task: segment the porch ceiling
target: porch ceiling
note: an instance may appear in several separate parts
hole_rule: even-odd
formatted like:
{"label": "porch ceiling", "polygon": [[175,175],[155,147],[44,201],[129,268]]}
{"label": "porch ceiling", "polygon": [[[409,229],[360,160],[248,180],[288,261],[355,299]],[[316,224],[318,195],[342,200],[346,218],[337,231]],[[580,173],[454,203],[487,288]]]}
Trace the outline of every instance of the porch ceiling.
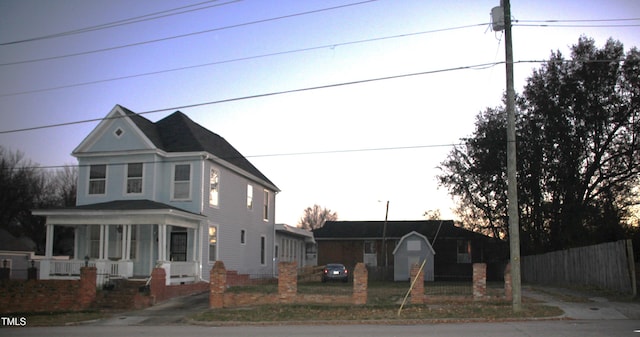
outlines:
{"label": "porch ceiling", "polygon": [[118,201],[96,204],[79,206],[72,208],[40,210],[32,210],[33,215],[45,216],[47,224],[66,226],[83,225],[129,225],[152,224],[170,225],[188,228],[197,228],[206,217],[201,215],[178,209],[168,205],[147,200],[132,200],[124,202]]}

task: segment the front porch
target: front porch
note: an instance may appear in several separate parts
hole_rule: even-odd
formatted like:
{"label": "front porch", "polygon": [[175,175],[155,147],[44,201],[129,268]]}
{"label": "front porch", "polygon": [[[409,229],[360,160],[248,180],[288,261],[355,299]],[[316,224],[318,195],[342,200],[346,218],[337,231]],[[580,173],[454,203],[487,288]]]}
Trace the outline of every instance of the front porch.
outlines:
{"label": "front porch", "polygon": [[[86,266],[97,267],[97,285],[102,286],[115,279],[128,279],[149,280],[153,269],[158,267],[165,269],[167,285],[191,283],[201,280],[202,243],[200,237],[203,232],[202,227],[205,217],[174,208],[170,206],[146,200],[114,202],[81,206],[69,209],[47,210],[36,210],[33,214],[46,216],[46,248],[44,258],[40,260],[39,273],[40,279],[78,279],[80,275],[80,268]],[[54,233],[58,226],[74,228],[74,253],[70,260],[55,259],[53,255]]]}
{"label": "front porch", "polygon": [[[133,270],[133,261],[85,260],[66,260],[44,259],[39,262],[39,279],[80,279],[80,268],[87,266],[97,268],[97,285],[104,285],[108,284],[115,279],[122,279],[141,280],[148,281],[151,276],[138,275],[134,275]],[[190,283],[200,281],[199,262],[195,261],[170,261],[157,264],[164,269],[167,276],[167,285]]]}

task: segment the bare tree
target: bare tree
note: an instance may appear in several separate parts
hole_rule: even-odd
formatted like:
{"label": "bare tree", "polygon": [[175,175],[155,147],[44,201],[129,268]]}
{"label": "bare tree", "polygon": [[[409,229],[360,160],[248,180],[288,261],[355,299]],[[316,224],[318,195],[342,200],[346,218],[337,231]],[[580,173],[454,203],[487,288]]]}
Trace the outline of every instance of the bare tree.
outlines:
{"label": "bare tree", "polygon": [[338,219],[337,213],[316,204],[311,207],[307,207],[304,211],[304,215],[300,218],[298,226],[305,229],[311,230],[323,227],[326,221],[334,221]]}
{"label": "bare tree", "polygon": [[427,220],[441,220],[441,213],[440,209],[435,209],[437,210],[429,210],[424,212],[423,215]]}

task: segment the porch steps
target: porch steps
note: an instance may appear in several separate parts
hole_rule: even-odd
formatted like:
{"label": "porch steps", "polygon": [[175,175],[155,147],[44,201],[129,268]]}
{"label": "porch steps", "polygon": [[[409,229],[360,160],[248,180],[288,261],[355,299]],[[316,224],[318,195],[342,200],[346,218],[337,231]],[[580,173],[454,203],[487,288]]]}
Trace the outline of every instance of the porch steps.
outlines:
{"label": "porch steps", "polygon": [[138,309],[146,307],[151,304],[151,298],[145,293],[140,292],[141,287],[145,286],[145,281],[134,281],[122,279],[118,279],[116,280],[111,280],[109,286],[99,291],[96,297],[95,307],[101,309],[112,309],[116,310],[127,309]]}

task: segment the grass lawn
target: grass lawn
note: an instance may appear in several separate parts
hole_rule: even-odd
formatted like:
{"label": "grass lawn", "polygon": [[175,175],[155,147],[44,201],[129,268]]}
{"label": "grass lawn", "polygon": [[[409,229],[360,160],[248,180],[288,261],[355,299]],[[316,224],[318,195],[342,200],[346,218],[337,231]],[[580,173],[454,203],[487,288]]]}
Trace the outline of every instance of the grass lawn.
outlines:
{"label": "grass lawn", "polygon": [[488,302],[478,303],[468,302],[470,303],[457,303],[449,305],[410,305],[405,307],[399,316],[398,311],[399,306],[367,305],[363,306],[343,305],[293,305],[261,306],[246,308],[224,309],[209,310],[191,317],[196,321],[221,322],[270,322],[303,321],[313,322],[324,321],[351,321],[388,320],[392,321],[415,320],[475,319],[494,320],[517,318],[552,317],[561,315],[562,311],[558,308],[535,304],[524,304],[522,312],[513,313],[511,303],[492,303]]}
{"label": "grass lawn", "polygon": [[[210,322],[274,322],[297,321],[307,322],[330,321],[348,321],[359,322],[375,320],[395,321],[412,320],[480,319],[491,320],[560,316],[562,312],[559,308],[546,306],[525,299],[522,312],[514,313],[510,302],[496,299],[479,302],[471,301],[471,285],[467,283],[425,283],[425,293],[427,297],[431,294],[435,300],[423,305],[406,305],[398,316],[398,311],[408,289],[409,283],[395,282],[379,283],[373,282],[369,284],[368,302],[365,306],[345,305],[299,304],[285,305],[273,305],[209,310],[190,317],[195,321]],[[347,295],[352,294],[352,284],[336,282],[323,284],[315,283],[302,283],[298,285],[298,293],[308,294]],[[277,293],[277,284],[260,286],[229,288],[230,292],[244,292]],[[489,286],[488,295],[496,297],[503,290]],[[451,297],[463,299],[451,301]]]}

